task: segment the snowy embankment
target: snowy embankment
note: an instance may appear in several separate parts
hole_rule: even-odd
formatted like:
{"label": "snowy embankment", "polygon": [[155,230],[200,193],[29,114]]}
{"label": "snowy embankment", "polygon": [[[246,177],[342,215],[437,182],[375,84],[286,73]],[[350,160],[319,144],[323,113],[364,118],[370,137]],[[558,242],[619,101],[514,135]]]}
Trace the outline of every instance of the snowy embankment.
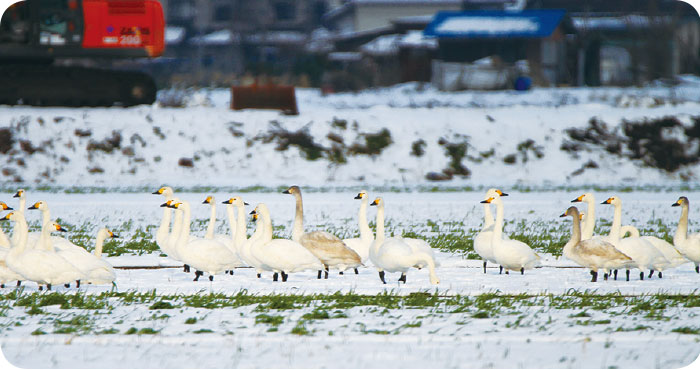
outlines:
{"label": "snowy embankment", "polygon": [[[696,126],[700,126],[700,81],[689,77],[675,87],[535,89],[529,92],[478,92],[444,93],[410,84],[359,93],[321,96],[318,90],[298,90],[300,116],[288,116],[265,110],[229,111],[227,90],[208,91],[210,104],[195,104],[187,108],[163,108],[156,106],[74,109],[0,106],[0,156],[3,178],[19,184],[118,187],[158,185],[164,183],[181,186],[276,186],[294,183],[313,186],[342,185],[413,186],[423,184],[486,186],[497,183],[501,186],[559,187],[597,185],[618,187],[626,184],[681,185],[698,179],[700,165],[692,159],[698,138]],[[675,116],[676,124],[662,129],[661,137],[681,142],[679,166],[670,165],[670,172],[654,167],[669,167],[669,163],[657,163],[645,146],[635,152],[632,146],[647,139],[636,135],[633,142],[623,129],[623,121],[638,122]]]}

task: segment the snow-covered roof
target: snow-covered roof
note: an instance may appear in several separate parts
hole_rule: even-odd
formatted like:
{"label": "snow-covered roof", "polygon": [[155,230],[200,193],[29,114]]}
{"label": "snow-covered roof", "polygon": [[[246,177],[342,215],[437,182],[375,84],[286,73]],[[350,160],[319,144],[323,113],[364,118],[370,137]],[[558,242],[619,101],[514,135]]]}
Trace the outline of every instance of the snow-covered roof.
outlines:
{"label": "snow-covered roof", "polygon": [[518,37],[522,38],[543,37],[550,36],[562,20],[566,12],[565,10],[553,9],[551,10],[529,10],[516,12],[500,11],[479,11],[457,12],[447,11],[438,13],[430,24],[425,28],[424,35],[442,38],[513,38]]}
{"label": "snow-covered roof", "polygon": [[398,43],[399,47],[425,48],[432,49],[436,49],[438,45],[437,39],[430,37],[425,36],[422,31],[414,30],[408,32],[399,39]]}
{"label": "snow-covered roof", "polygon": [[278,44],[299,44],[303,43],[307,41],[307,36],[301,32],[291,31],[267,31],[269,32],[259,33],[253,34],[247,37],[247,41],[255,43]]}
{"label": "snow-covered roof", "polygon": [[657,25],[667,25],[671,20],[671,18],[667,16],[661,17],[653,17],[638,15],[625,15],[627,16],[607,17],[572,17],[572,21],[575,28],[579,30],[620,30],[631,29],[648,28]]}
{"label": "snow-covered roof", "polygon": [[402,35],[398,34],[392,34],[380,36],[367,43],[363,44],[359,48],[363,53],[374,56],[383,56],[392,55],[398,53],[399,48],[397,44]]}
{"label": "snow-covered roof", "polygon": [[167,26],[165,32],[165,41],[167,45],[171,45],[178,44],[183,41],[186,31],[184,27],[171,26]]}
{"label": "snow-covered roof", "polygon": [[224,29],[212,32],[203,36],[197,36],[190,38],[189,42],[193,44],[212,45],[226,45],[235,43],[239,42],[239,37],[229,30]]}

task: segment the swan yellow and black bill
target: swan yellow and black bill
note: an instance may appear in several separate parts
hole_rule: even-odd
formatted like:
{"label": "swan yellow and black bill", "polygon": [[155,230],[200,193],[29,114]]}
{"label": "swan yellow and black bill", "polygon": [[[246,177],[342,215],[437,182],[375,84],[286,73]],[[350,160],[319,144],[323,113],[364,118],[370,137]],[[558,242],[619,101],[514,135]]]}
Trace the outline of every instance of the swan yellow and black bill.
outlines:
{"label": "swan yellow and black bill", "polygon": [[255,221],[257,221],[258,217],[259,217],[258,214],[253,214],[252,216],[252,220]]}
{"label": "swan yellow and black bill", "polygon": [[6,203],[2,202],[0,202],[0,208],[2,208],[2,210],[13,210],[13,208],[9,207]]}
{"label": "swan yellow and black bill", "polygon": [[256,215],[257,213],[256,209],[253,210],[248,214],[252,215]]}
{"label": "swan yellow and black bill", "polygon": [[172,203],[167,205],[167,207],[177,209],[179,209],[179,206],[182,205],[182,202],[180,202],[176,203],[172,204]]}
{"label": "swan yellow and black bill", "polygon": [[212,198],[211,196],[207,196],[207,198],[201,203],[204,204],[211,204],[212,202]]}
{"label": "swan yellow and black bill", "polygon": [[609,198],[602,202],[601,204],[611,204],[611,203],[613,199],[612,197],[610,198]]}
{"label": "swan yellow and black bill", "polygon": [[377,198],[369,205],[371,206],[375,206],[379,205],[379,204],[381,200],[381,198]]}
{"label": "swan yellow and black bill", "polygon": [[112,232],[113,231],[107,230],[108,234],[110,237],[111,238],[118,238],[120,237]]}
{"label": "swan yellow and black bill", "polygon": [[362,199],[364,194],[365,193],[358,193],[356,197],[353,199]]}
{"label": "swan yellow and black bill", "polygon": [[688,199],[684,197],[680,197],[676,202],[671,205],[672,206],[681,206],[683,203],[684,199],[686,200]]}
{"label": "swan yellow and black bill", "polygon": [[234,200],[234,198],[229,198],[229,199],[222,202],[222,204],[232,204]]}
{"label": "swan yellow and black bill", "polygon": [[56,230],[56,231],[63,232],[67,232],[67,230],[60,225],[56,223],[55,222],[54,226]]}
{"label": "swan yellow and black bill", "polygon": [[508,194],[507,193],[503,193],[501,190],[497,189],[494,191],[500,196],[508,196]]}
{"label": "swan yellow and black bill", "polygon": [[21,197],[24,192],[23,190],[18,190],[13,196],[13,198],[17,198]]}
{"label": "swan yellow and black bill", "polygon": [[480,202],[481,203],[491,203],[495,198],[493,197],[489,197],[489,198]]}
{"label": "swan yellow and black bill", "polygon": [[564,213],[559,216],[560,217],[566,217],[567,215],[568,214]]}
{"label": "swan yellow and black bill", "polygon": [[42,202],[40,201],[41,202],[37,202],[27,209],[31,210],[35,210],[40,208],[38,207],[40,207]]}
{"label": "swan yellow and black bill", "polygon": [[159,195],[163,194],[164,190],[165,192],[165,187],[161,187],[161,188],[153,192],[152,194]]}
{"label": "swan yellow and black bill", "polygon": [[582,202],[582,201],[584,197],[584,195],[582,195],[580,196],[575,199],[571,201],[572,203],[581,202]]}
{"label": "swan yellow and black bill", "polygon": [[10,220],[10,218],[14,213],[15,212],[11,212],[7,214],[2,218],[0,220]]}

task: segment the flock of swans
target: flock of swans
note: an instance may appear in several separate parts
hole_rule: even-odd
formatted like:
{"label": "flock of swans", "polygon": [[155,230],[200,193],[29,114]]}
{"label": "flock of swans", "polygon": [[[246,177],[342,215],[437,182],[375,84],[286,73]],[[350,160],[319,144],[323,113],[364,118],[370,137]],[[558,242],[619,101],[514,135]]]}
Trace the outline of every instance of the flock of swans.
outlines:
{"label": "flock of swans", "polygon": [[[367,191],[362,191],[354,198],[361,201],[358,214],[360,238],[343,239],[324,231],[305,231],[303,221],[303,205],[301,189],[296,185],[282,192],[295,197],[296,209],[291,239],[274,239],[270,212],[264,203],[259,203],[250,214],[255,222],[255,229],[251,236],[247,235],[245,203],[239,196],[225,201],[231,234],[215,234],[216,204],[214,197],[208,196],[202,203],[210,205],[210,219],[204,238],[191,235],[191,210],[189,202],[179,199],[172,188],[165,186],[152,193],[165,197],[163,216],[155,236],[157,246],[168,256],[183,263],[185,272],[195,269],[195,282],[206,273],[211,282],[217,274],[233,274],[234,268],[249,267],[254,268],[259,279],[263,272],[271,272],[273,281],[287,282],[289,274],[307,270],[318,271],[317,279],[328,278],[329,270],[338,270],[340,274],[352,269],[358,275],[358,268],[370,262],[377,270],[381,281],[386,285],[385,272],[401,273],[399,281],[405,283],[410,268],[428,268],[430,283],[439,284],[436,269],[438,264],[431,246],[422,239],[385,236],[385,202],[380,196],[370,203]],[[114,284],[116,277],[113,267],[101,257],[104,240],[118,237],[106,228],[98,230],[93,254],[62,237],[50,233],[66,231],[52,219],[46,201],[39,201],[26,209],[26,191],[20,190],[13,196],[19,199],[19,210],[14,210],[5,203],[0,201],[0,210],[11,210],[0,219],[14,221],[12,237],[8,238],[0,228],[0,288],[10,281],[32,281],[50,290],[52,285],[59,284],[80,286],[81,281],[91,284]],[[609,236],[594,235],[596,202],[593,194],[587,193],[571,201],[587,203],[585,216],[575,207],[569,207],[560,217],[573,217],[572,237],[563,248],[563,256],[590,270],[593,282],[597,281],[598,273],[601,269],[606,281],[612,273],[617,280],[617,269],[625,269],[628,281],[631,268],[639,269],[641,280],[657,271],[660,279],[665,270],[690,262],[694,262],[696,272],[700,273],[700,234],[688,234],[688,198],[681,197],[671,205],[683,208],[673,244],[653,236],[642,236],[633,225],[621,226],[621,198],[614,196],[601,203],[615,206],[615,213]],[[483,201],[484,225],[474,240],[474,249],[483,259],[484,274],[489,261],[500,266],[499,273],[513,271],[525,272],[540,265],[541,257],[526,244],[503,235],[504,213],[503,197],[508,195],[497,189],[489,189]],[[29,232],[24,209],[42,211],[42,232]],[[367,206],[376,206],[376,236],[372,233],[367,218]],[[496,205],[496,218],[492,215],[491,204]]]}

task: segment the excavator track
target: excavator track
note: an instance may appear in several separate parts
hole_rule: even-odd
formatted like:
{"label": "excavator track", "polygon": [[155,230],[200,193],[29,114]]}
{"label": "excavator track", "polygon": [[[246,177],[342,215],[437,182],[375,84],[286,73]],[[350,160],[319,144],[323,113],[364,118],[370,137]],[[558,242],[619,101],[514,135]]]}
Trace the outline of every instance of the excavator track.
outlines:
{"label": "excavator track", "polygon": [[151,77],[145,73],[134,71],[119,71],[85,67],[65,66],[57,66],[41,64],[6,64],[0,66],[0,104],[13,105],[84,107],[101,107],[117,105],[124,106],[131,106],[143,104],[151,104],[155,102],[157,89],[155,83]]}

